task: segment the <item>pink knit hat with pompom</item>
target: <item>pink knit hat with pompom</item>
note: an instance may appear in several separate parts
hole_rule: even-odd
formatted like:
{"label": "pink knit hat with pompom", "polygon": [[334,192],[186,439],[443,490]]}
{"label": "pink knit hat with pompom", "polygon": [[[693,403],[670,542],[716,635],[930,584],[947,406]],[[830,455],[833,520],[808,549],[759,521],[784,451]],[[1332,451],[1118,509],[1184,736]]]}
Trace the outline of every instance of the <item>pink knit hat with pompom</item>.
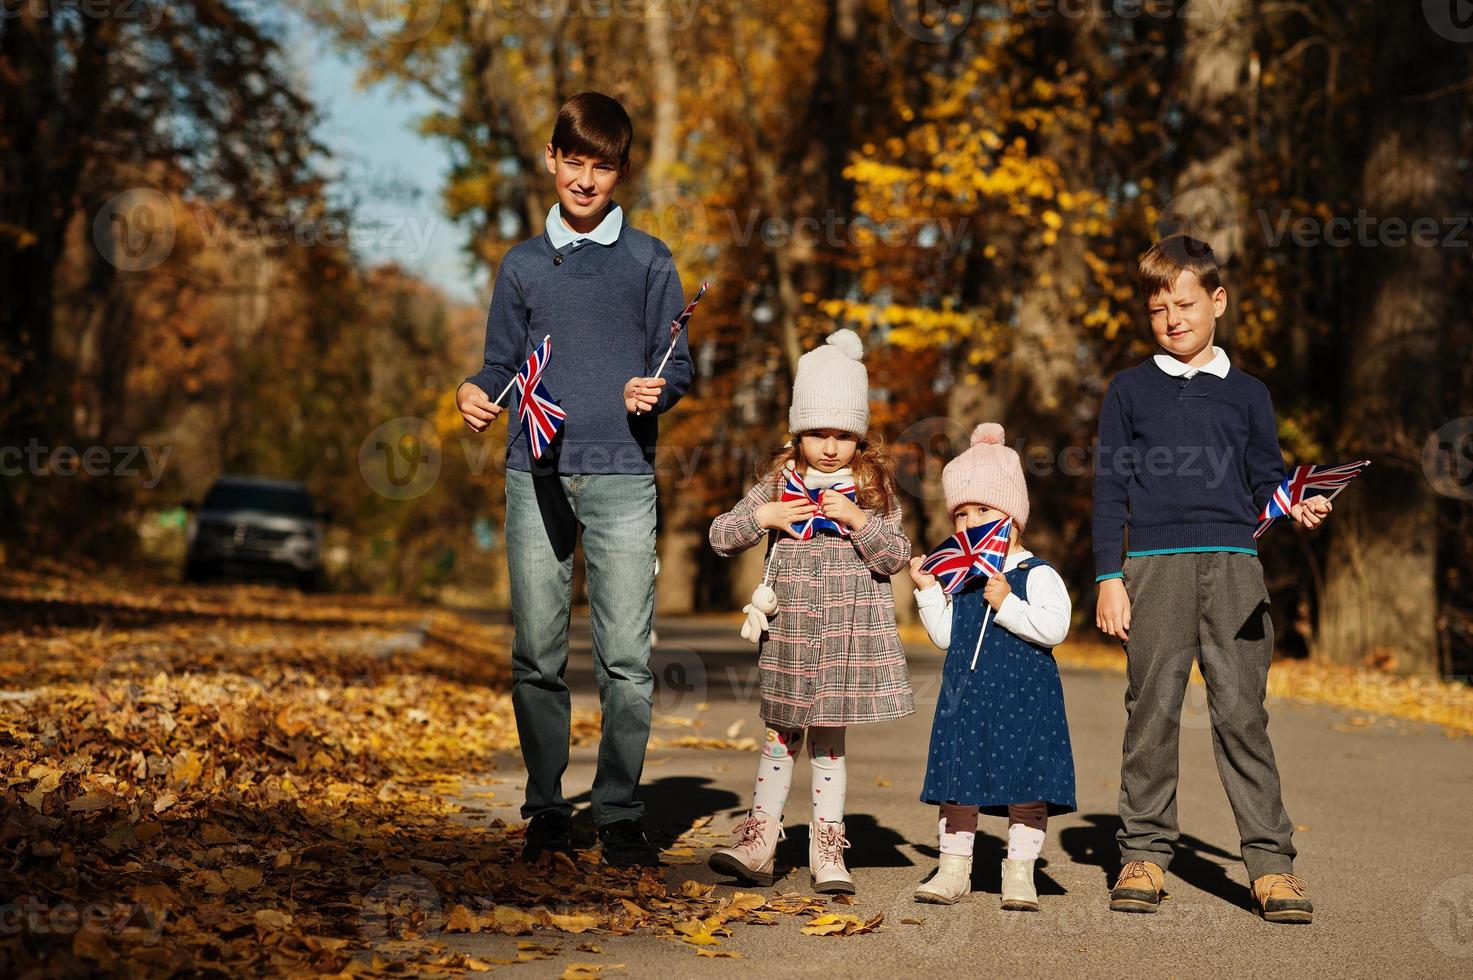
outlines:
{"label": "pink knit hat with pompom", "polygon": [[972,434],[970,447],[947,464],[943,469],[942,482],[948,514],[954,513],[957,507],[969,503],[995,508],[1009,515],[1020,531],[1025,528],[1029,515],[1028,494],[1020,458],[1017,452],[1004,444],[1004,427],[998,423],[988,422],[977,426]]}

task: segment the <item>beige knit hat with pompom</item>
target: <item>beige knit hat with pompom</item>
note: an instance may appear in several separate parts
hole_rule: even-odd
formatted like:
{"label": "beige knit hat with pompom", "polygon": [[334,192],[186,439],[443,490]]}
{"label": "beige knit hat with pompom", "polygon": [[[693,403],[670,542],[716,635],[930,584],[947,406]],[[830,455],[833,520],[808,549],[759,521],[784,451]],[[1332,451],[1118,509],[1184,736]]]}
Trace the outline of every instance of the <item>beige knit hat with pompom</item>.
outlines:
{"label": "beige knit hat with pompom", "polygon": [[972,434],[970,447],[947,464],[943,469],[942,480],[948,514],[953,514],[958,506],[971,503],[998,509],[1010,516],[1020,532],[1025,527],[1029,516],[1028,494],[1019,453],[1004,444],[1004,427],[998,423],[988,422],[977,426]]}
{"label": "beige knit hat with pompom", "polygon": [[863,437],[867,431],[869,422],[869,394],[867,370],[863,361],[864,347],[861,338],[852,330],[840,329],[830,334],[824,344],[805,354],[799,359],[793,389],[789,420],[790,431],[796,435],[815,429],[834,428]]}

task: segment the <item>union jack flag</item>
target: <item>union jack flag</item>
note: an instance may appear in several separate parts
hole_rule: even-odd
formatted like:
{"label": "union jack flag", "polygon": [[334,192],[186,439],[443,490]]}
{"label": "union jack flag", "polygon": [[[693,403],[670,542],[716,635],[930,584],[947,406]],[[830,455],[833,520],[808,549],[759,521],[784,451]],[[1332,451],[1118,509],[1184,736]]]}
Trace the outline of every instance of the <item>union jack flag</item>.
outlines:
{"label": "union jack flag", "polygon": [[[843,537],[850,537],[850,531],[846,526],[823,515],[821,502],[822,490],[809,488],[795,469],[787,469],[780,497],[781,502],[808,500],[820,508],[819,512],[802,524],[791,525],[792,530],[802,540],[809,540],[817,531],[828,531],[837,533]],[[857,501],[857,488],[852,479],[845,479],[829,488]]]}
{"label": "union jack flag", "polygon": [[921,571],[937,578],[946,594],[953,594],[975,575],[989,576],[1001,573],[1008,549],[1012,523],[1011,518],[1004,518],[973,528],[969,528],[949,538],[930,553],[921,567]]}
{"label": "union jack flag", "polygon": [[519,395],[519,414],[533,459],[539,460],[562,426],[567,413],[555,400],[542,379],[542,375],[550,359],[551,344],[549,335],[534,351],[520,370],[515,380]]}
{"label": "union jack flag", "polygon": [[1260,515],[1259,523],[1254,533],[1255,539],[1262,535],[1278,518],[1289,516],[1291,509],[1308,497],[1324,495],[1325,490],[1332,497],[1347,485],[1371,463],[1367,458],[1349,463],[1337,465],[1318,465],[1308,464],[1297,466],[1275,491]]}
{"label": "union jack flag", "polygon": [[710,282],[703,282],[695,297],[671,323],[670,332],[670,342],[673,346],[679,334],[687,325],[696,306],[704,295]]}

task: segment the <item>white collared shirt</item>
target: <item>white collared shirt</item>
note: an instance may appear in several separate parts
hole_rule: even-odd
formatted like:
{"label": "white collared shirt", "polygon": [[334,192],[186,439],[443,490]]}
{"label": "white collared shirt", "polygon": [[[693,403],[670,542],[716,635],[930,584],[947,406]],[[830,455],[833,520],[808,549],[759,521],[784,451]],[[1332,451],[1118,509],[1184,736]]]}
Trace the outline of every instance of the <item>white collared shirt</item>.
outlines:
{"label": "white collared shirt", "polygon": [[1208,363],[1198,368],[1190,367],[1172,356],[1161,354],[1154,355],[1154,363],[1164,372],[1174,377],[1191,378],[1199,371],[1205,371],[1220,378],[1226,378],[1231,365],[1227,354],[1221,347],[1214,345],[1212,349],[1214,356]]}
{"label": "white collared shirt", "polygon": [[548,213],[546,221],[546,230],[549,240],[556,251],[568,248],[575,249],[591,241],[604,245],[613,245],[618,239],[623,223],[622,207],[617,204],[613,205],[595,229],[586,235],[580,234],[568,227],[561,215],[560,204],[554,203]]}
{"label": "white collared shirt", "polygon": [[[1013,592],[1009,593],[993,617],[994,622],[1023,639],[1051,648],[1063,642],[1068,632],[1072,608],[1071,600],[1061,576],[1051,567],[1039,566],[1029,570],[1026,587],[1029,598],[1026,602]],[[950,643],[953,605],[938,582],[924,590],[914,590],[920,616],[930,638],[937,647],[946,649]],[[1030,550],[1020,548],[1006,556],[1003,572],[1012,571],[1021,561],[1034,556]]]}

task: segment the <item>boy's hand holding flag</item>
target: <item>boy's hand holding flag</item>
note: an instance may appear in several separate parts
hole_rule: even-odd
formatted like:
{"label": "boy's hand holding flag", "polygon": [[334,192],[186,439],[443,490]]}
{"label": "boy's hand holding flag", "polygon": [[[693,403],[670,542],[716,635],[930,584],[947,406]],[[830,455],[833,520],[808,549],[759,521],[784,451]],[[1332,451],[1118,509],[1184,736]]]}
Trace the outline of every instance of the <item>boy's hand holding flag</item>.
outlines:
{"label": "boy's hand holding flag", "polygon": [[659,396],[659,389],[666,384],[660,376],[674,349],[680,334],[686,327],[695,308],[707,290],[710,282],[703,282],[695,297],[671,322],[668,348],[655,374],[648,378],[633,378],[625,385],[624,394],[626,408],[630,413],[639,414],[653,409]]}
{"label": "boy's hand holding flag", "polygon": [[1318,465],[1308,464],[1297,466],[1275,491],[1263,509],[1253,537],[1258,538],[1280,517],[1290,516],[1309,529],[1317,527],[1332,510],[1331,500],[1372,462],[1367,459],[1339,465]]}

